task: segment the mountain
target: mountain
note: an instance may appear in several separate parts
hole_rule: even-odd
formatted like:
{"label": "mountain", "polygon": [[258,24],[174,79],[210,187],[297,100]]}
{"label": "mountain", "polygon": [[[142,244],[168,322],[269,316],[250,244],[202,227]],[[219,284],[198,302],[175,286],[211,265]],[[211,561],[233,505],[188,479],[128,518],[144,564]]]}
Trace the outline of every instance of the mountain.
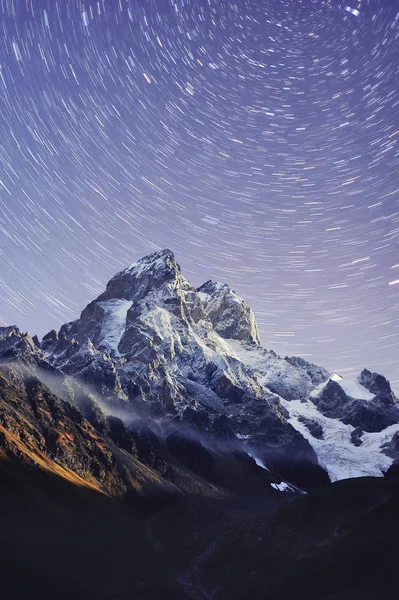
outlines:
{"label": "mountain", "polygon": [[[399,405],[386,378],[364,369],[356,380],[347,380],[299,357],[282,357],[262,347],[253,310],[227,285],[209,281],[196,289],[184,278],[171,250],[163,250],[146,256],[112,278],[103,293],[82,311],[80,318],[39,339],[14,327],[0,327],[0,513],[1,517],[0,570],[3,591],[9,598],[42,597],[129,598],[133,592],[141,598],[277,598],[369,598],[393,583],[396,571],[390,567],[394,558],[383,545],[397,534],[392,522],[399,493]],[[365,565],[374,564],[375,578],[366,585],[357,569],[349,569],[344,557],[354,550]],[[374,545],[372,552],[364,548],[367,535]],[[316,563],[320,576],[313,574]]]}
{"label": "mountain", "polygon": [[227,285],[209,281],[196,290],[184,277],[172,252],[165,249],[145,257],[113,277],[102,294],[85,308],[78,320],[64,325],[58,333],[52,331],[44,337],[40,347],[49,363],[66,374],[82,379],[96,389],[111,407],[117,401],[123,410],[163,422],[163,427],[186,426],[201,434],[236,443],[268,468],[276,470],[293,483],[305,489],[324,481],[364,475],[381,476],[396,457],[394,437],[399,431],[399,408],[388,381],[383,377],[364,370],[356,381],[348,381],[298,357],[281,357],[271,350],[262,349],[253,310]]}

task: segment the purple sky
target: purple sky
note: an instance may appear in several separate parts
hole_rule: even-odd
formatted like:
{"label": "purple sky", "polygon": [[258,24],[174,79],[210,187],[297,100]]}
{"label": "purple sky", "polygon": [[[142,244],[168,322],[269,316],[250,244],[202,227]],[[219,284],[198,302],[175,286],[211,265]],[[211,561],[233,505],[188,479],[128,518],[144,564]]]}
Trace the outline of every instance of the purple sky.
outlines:
{"label": "purple sky", "polygon": [[264,346],[283,354],[297,354],[347,376],[365,367],[384,373],[399,390],[399,100],[399,8],[396,0],[305,0],[106,0],[81,2],[73,0],[0,0],[0,104],[0,321],[41,334],[76,317],[113,274],[152,250],[165,247],[173,249],[186,277],[197,285],[210,278],[229,283],[255,310]]}

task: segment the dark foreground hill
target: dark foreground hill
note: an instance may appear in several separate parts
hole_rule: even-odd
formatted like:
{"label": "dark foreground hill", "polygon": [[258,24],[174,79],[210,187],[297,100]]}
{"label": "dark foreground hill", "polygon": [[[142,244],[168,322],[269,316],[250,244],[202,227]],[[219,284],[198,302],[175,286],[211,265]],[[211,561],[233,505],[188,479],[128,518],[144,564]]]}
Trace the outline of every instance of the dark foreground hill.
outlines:
{"label": "dark foreground hill", "polygon": [[183,598],[244,599],[371,599],[388,596],[398,585],[399,488],[393,471],[387,477],[352,479],[320,486],[304,494],[299,492],[283,493],[269,485],[277,478],[240,454],[222,456],[216,452],[207,454],[196,444],[185,446],[184,438],[180,439],[182,455],[136,431],[131,441],[115,434],[105,422],[100,433],[77,408],[57,398],[32,372],[32,367],[16,360],[0,367],[0,566],[2,597],[9,599],[36,598],[150,599]]}

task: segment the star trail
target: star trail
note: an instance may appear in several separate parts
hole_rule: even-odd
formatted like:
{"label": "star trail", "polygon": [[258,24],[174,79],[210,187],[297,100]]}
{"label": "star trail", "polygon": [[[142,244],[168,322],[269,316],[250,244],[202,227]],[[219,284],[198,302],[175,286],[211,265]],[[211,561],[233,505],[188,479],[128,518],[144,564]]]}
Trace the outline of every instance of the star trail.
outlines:
{"label": "star trail", "polygon": [[263,345],[283,354],[301,355],[345,376],[366,368],[384,373],[399,389],[399,94],[399,5],[397,0],[146,0],[102,0],[90,3],[71,0],[0,0],[0,161],[0,321],[40,335],[77,317],[86,304],[102,291],[110,276],[149,252],[169,246],[174,251],[186,277],[196,286],[210,279],[229,283],[255,310]]}

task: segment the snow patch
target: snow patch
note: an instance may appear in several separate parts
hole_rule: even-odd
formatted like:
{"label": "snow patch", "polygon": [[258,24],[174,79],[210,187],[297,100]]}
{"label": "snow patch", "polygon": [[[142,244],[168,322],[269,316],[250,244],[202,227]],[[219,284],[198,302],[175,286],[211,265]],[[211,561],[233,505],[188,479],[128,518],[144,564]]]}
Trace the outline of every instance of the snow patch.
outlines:
{"label": "snow patch", "polygon": [[269,470],[266,466],[263,461],[251,453],[247,451],[248,456],[250,456],[255,462],[259,467],[267,471],[269,471]]}
{"label": "snow patch", "polygon": [[113,300],[102,301],[97,303],[104,309],[105,314],[100,335],[99,343],[103,346],[117,354],[118,352],[118,346],[126,327],[127,312],[132,307],[132,301],[128,301],[119,299],[111,299]]}
{"label": "snow patch", "polygon": [[338,375],[332,375],[331,379],[340,385],[340,386],[348,396],[355,399],[370,400],[374,399],[374,395],[370,392],[356,380],[348,380],[344,379]]}
{"label": "snow patch", "polygon": [[202,292],[197,292],[197,294],[202,302],[206,304],[210,298],[210,294],[209,294]]}
{"label": "snow patch", "polygon": [[311,391],[310,397],[313,398],[319,395],[330,380],[336,382],[340,386],[347,396],[356,399],[364,400],[368,401],[373,399],[374,395],[370,392],[362,385],[358,381],[354,380],[344,379],[339,375],[333,374],[329,379],[318,386]]}
{"label": "snow patch", "polygon": [[295,492],[295,488],[285,482],[281,482],[280,484],[273,483],[269,484],[275,489],[281,492]]}

